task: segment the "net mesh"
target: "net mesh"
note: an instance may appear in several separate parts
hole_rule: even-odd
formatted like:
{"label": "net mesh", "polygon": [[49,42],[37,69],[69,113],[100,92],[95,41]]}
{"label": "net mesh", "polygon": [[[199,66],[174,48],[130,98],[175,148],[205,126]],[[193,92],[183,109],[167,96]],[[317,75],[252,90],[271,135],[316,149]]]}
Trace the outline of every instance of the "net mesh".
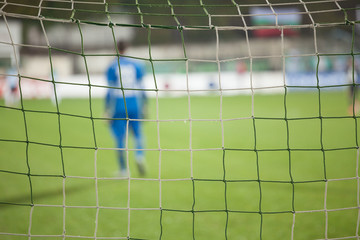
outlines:
{"label": "net mesh", "polygon": [[[315,226],[315,230],[305,237],[309,239],[359,239],[359,173],[358,116],[356,110],[356,94],[352,98],[351,113],[328,113],[328,90],[358,86],[356,80],[358,33],[359,20],[355,18],[356,1],[325,0],[317,1],[235,1],[128,1],[75,1],[69,0],[0,1],[1,24],[7,28],[8,39],[0,42],[0,46],[11,49],[15,64],[15,74],[3,73],[2,77],[18,77],[19,106],[6,106],[2,101],[0,108],[4,115],[12,111],[21,114],[20,128],[24,136],[0,135],[0,140],[5,153],[6,144],[15,144],[21,150],[26,167],[23,171],[12,170],[4,163],[0,166],[1,179],[9,184],[1,196],[0,209],[22,209],[18,215],[27,231],[7,227],[4,214],[0,234],[8,239],[76,239],[173,239],[177,236],[186,239],[208,239],[215,235],[219,239],[238,239],[245,235],[250,239],[277,238],[302,239],[297,234]],[[145,44],[145,52],[125,55],[130,58],[146,62],[149,80],[147,87],[140,89],[119,88],[125,96],[127,91],[142,90],[152,97],[154,111],[148,119],[127,119],[126,147],[122,149],[106,146],[100,136],[97,123],[115,119],[104,118],[98,111],[95,91],[113,88],[93,81],[91,71],[92,58],[120,58],[115,42],[131,35],[119,30],[136,29],[135,43]],[[152,144],[141,150],[156,160],[148,162],[156,174],[146,178],[132,177],[116,177],[100,174],[104,167],[102,163],[104,152],[126,151],[127,166],[131,166],[130,155],[139,149],[133,148],[129,138],[131,121],[140,121],[151,126]],[[66,81],[58,80],[53,59],[56,54],[70,55],[80,61],[86,77],[81,81]],[[55,104],[51,110],[32,108],[28,102],[26,80],[50,84]],[[47,54],[50,71],[49,77],[40,77],[22,71],[19,48],[38,54]],[[338,56],[350,58],[352,83],[336,81],[322,73],[322,63]],[[57,88],[66,87],[84,90],[86,114],[64,111]],[[22,43],[14,41],[10,22],[14,20],[36,23],[43,40]],[[36,147],[56,149],[48,158],[56,159],[56,173],[41,173],[31,164],[31,149]],[[63,132],[68,123],[66,119],[90,120],[86,142],[70,145]],[[288,62],[296,62],[297,57],[316,61],[312,82],[301,82],[301,75],[296,75],[293,82],[288,74]],[[56,141],[34,138],[32,113],[38,116],[50,115],[54,122],[51,132],[56,137]],[[44,203],[34,191],[34,186],[51,178],[57,179],[61,197],[59,201]],[[91,151],[84,166],[93,170],[92,176],[77,175],[67,166],[66,159],[70,151]],[[182,85],[168,90],[158,69],[164,62],[182,67]],[[303,31],[312,42],[313,50],[291,53],[287,52],[289,30]],[[259,30],[276,30],[277,53],[262,53],[257,50],[255,34]],[[336,52],[319,37],[319,32],[345,27],[350,40],[341,44],[340,50]],[[273,91],[279,96],[277,106],[281,113],[277,115],[264,111],[257,115],[258,92]],[[247,63],[246,83],[233,85],[222,69],[230,63],[242,61]],[[311,103],[301,98],[313,112],[309,115],[294,114],[294,96],[300,89],[313,92]],[[215,72],[210,87],[197,87],[195,69],[201,67],[200,63],[207,63]],[[261,81],[257,69],[262,59],[273,61],[278,74],[275,81]],[[228,113],[228,95],[245,93],[245,113],[236,116]],[[62,226],[57,234],[45,230],[49,216],[38,217],[42,208],[56,210]],[[183,175],[174,171],[168,175],[162,168],[170,156],[176,156],[187,165],[188,173]],[[88,27],[107,29],[106,42],[114,51],[96,51],[99,43],[89,41],[98,32],[84,31]],[[316,125],[315,132],[304,130],[308,141],[317,144],[296,144],[294,124],[304,122]],[[214,94],[215,114],[197,114],[202,94]],[[73,192],[79,190],[70,183],[83,180],[90,181],[92,190],[70,204]],[[125,204],[118,204],[119,199],[106,204],[111,195],[103,195],[105,187],[122,188]],[[55,35],[50,27],[57,25],[76,27],[77,37]],[[187,133],[180,133],[182,144],[170,145],[174,137],[164,134],[163,129],[178,128]],[[328,129],[338,127],[328,121],[338,121],[350,128],[342,135],[329,136]],[[198,139],[199,131],[207,132],[210,125],[218,132],[208,136],[216,143],[202,144]],[[252,164],[253,176],[241,171],[242,164],[236,166],[241,169],[234,175],[233,157],[237,161]],[[161,43],[163,38],[172,39],[179,46],[175,50],[171,48],[162,55],[156,50],[158,46],[152,42],[160,42],[160,48],[166,48],[168,42]],[[307,166],[308,158],[315,163],[319,174],[314,178],[298,177],[299,171],[311,172],[314,165]],[[163,111],[164,99],[181,113],[169,119]],[[28,196],[29,200],[8,198],[6,190],[10,187]],[[156,197],[141,196],[147,204],[134,203],[135,192],[147,192],[146,188],[152,189],[150,195]],[[78,230],[88,226],[79,224],[76,215],[90,218],[91,232]],[[287,16],[300,16],[305,21],[295,24],[283,24],[282,19]],[[259,16],[271,18],[272,24],[256,24],[249,19]],[[238,139],[246,139],[247,144],[228,144],[228,135],[239,135]],[[225,48],[233,37],[241,39],[241,49]],[[347,158],[351,159],[350,175],[342,174],[341,161],[347,162]],[[284,176],[269,177],[268,168],[282,168]],[[27,177],[27,183],[22,185],[12,184],[13,175]],[[216,158],[215,174],[206,174],[210,158]],[[328,138],[351,139],[346,144],[330,145]],[[327,165],[334,157],[339,164],[335,175]],[[111,233],[102,231],[104,225],[114,225],[121,232]],[[177,194],[176,183],[187,185],[188,192]],[[165,94],[178,94],[185,99],[179,104]],[[231,123],[247,123],[239,130],[228,130]],[[336,188],[338,182],[350,183],[351,187],[342,191]],[[105,218],[107,210],[119,215],[124,219],[120,225],[112,214]],[[196,39],[206,40],[209,35],[214,41],[210,48]],[[347,195],[352,199],[344,204],[333,203],[333,198],[345,199]],[[12,154],[2,154],[2,162],[12,161]],[[74,209],[86,209],[90,212],[68,215]],[[253,7],[269,9],[264,13],[250,12]],[[223,55],[225,50],[240,53],[239,56]],[[272,136],[265,140],[260,138],[265,130]],[[281,140],[282,144],[266,144],[278,141],[277,135],[285,135]],[[264,163],[270,157],[286,161]],[[267,226],[271,221],[280,227],[270,230]],[[122,185],[104,185],[104,181],[118,183]],[[286,207],[272,207],[285,201]],[[208,195],[204,188],[216,189]],[[203,55],[197,55],[196,48],[202,49]],[[275,196],[281,195],[278,191],[286,193],[284,198]],[[306,191],[307,185],[318,186]],[[317,215],[316,220],[304,216]],[[77,40],[66,46],[67,41]],[[289,7],[298,9],[292,13]],[[263,105],[271,104],[264,99]],[[279,132],[277,124],[283,125]],[[322,192],[319,197],[313,192]],[[153,230],[146,230],[146,224]],[[273,124],[264,126],[264,122]]]}

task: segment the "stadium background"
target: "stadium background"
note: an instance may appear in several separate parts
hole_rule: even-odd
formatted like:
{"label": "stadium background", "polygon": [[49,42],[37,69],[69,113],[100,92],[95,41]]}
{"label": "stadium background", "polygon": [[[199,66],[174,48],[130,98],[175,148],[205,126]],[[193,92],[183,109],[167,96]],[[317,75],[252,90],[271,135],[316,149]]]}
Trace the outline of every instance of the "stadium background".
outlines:
{"label": "stadium background", "polygon": [[[352,26],[331,27],[331,23],[342,21],[343,13],[338,11],[326,13],[326,9],[334,9],[335,3],[324,2],[309,5],[309,11],[320,12],[312,15],[314,21],[329,23],[329,27],[318,28],[315,35],[318,53],[332,55],[320,57],[319,73],[337,72],[326,76],[333,76],[335,81],[328,81],[337,84],[344,84],[347,58],[340,54],[351,50],[352,43]],[[86,69],[82,57],[70,52],[80,52],[82,44],[78,28],[75,24],[47,21],[43,21],[47,36],[53,48],[51,55],[53,64],[55,81],[87,83]],[[36,19],[18,19],[7,17],[14,42],[24,45],[15,49],[20,57],[20,66],[23,75],[44,79],[51,79],[49,53],[46,47],[28,47],[32,46],[47,46],[41,25]],[[173,90],[186,88],[184,79],[185,65],[171,59],[183,59],[183,47],[179,31],[168,29],[154,29],[151,35],[151,53],[153,59],[168,59],[168,61],[155,62],[154,67],[159,83],[159,88]],[[282,45],[279,29],[258,29],[249,31],[251,53],[253,58],[251,71],[255,73],[253,80],[258,86],[278,86],[278,75],[283,71],[282,62]],[[218,67],[215,62],[207,62],[216,60],[216,36],[214,31],[184,31],[184,37],[188,58],[200,61],[192,61],[188,68],[188,74],[198,77],[198,81],[191,81],[194,89],[216,88]],[[315,52],[314,33],[311,28],[295,28],[284,32],[284,54],[289,56],[306,55],[310,56],[286,58],[286,74],[293,75],[286,79],[291,86],[294,77],[303,79],[300,84],[316,85],[315,74],[305,74],[316,71],[317,57],[311,56]],[[225,73],[237,87],[249,86],[249,71],[250,65],[248,49],[244,32],[239,29],[219,32],[219,59],[241,59],[221,62],[221,71]],[[84,51],[88,54],[110,54],[114,52],[114,44],[110,29],[94,25],[84,25],[82,29]],[[115,30],[115,38],[132,42],[128,54],[134,57],[149,58],[147,29],[138,28],[120,27]],[[265,16],[272,13],[270,8],[261,6],[261,2],[257,3],[242,1],[245,6],[241,8],[250,26],[265,25],[274,25],[276,20],[275,16]],[[105,85],[104,71],[113,58],[105,56],[87,57],[88,71],[93,85]],[[305,14],[297,14],[301,9],[301,4],[273,7],[278,11],[290,12],[294,14],[279,15],[279,24],[302,25],[311,24],[310,18]],[[44,82],[34,81],[25,78],[21,82],[27,86],[22,94],[29,98],[49,98],[52,93],[52,85]],[[179,14],[186,13],[191,17],[178,17],[183,25],[200,26],[208,24],[208,18],[201,7],[177,8]],[[172,18],[161,16],[152,16],[151,14],[166,14],[170,9],[154,4],[142,7],[142,11],[150,14],[144,18],[146,24],[162,24],[177,25]],[[102,6],[98,4],[80,4],[79,8],[86,10],[76,12],[78,18],[85,21],[95,20],[101,23],[108,21],[104,15],[89,15],[87,11],[98,11]],[[13,50],[11,45],[2,44],[0,50],[0,73],[5,74],[10,67]],[[48,1],[43,4],[50,9],[41,11],[44,17],[65,18],[70,13],[66,11],[56,11],[56,9],[67,4]],[[58,84],[59,95],[66,97],[74,97],[87,96],[87,92],[78,87]],[[215,26],[242,26],[241,18],[231,17],[212,19]],[[112,14],[112,21],[127,24],[133,24],[139,21],[139,15]],[[349,20],[359,19],[360,11],[355,9],[356,1],[341,1],[341,7],[352,9],[346,12]],[[33,16],[38,13],[36,8],[22,8],[11,4],[6,7],[5,11]],[[228,1],[217,2],[218,6],[206,8],[210,14],[234,14],[234,8],[220,6]],[[123,1],[121,5],[114,5],[110,11],[119,12],[131,12],[136,10],[129,2]],[[151,65],[146,61],[147,74],[146,87],[153,88],[152,72]],[[0,41],[10,42],[5,23],[0,26]],[[94,96],[100,97],[104,95],[105,89],[94,89]],[[2,75],[1,89],[5,88],[5,79]],[[359,26],[356,26],[356,39],[359,35]],[[359,47],[360,42],[355,40],[355,48]],[[273,0],[273,5],[282,2]],[[192,3],[186,1],[182,5]],[[259,6],[251,7],[251,3]],[[15,2],[21,5],[21,0]],[[37,5],[35,0],[32,4]]]}

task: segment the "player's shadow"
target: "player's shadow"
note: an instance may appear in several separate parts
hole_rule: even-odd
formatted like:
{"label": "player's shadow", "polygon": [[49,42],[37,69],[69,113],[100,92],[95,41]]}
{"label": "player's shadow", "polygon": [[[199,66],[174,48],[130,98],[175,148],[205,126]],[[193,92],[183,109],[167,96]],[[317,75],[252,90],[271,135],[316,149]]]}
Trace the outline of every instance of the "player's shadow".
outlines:
{"label": "player's shadow", "polygon": [[[27,192],[13,197],[0,199],[0,209],[3,208],[12,206],[16,205],[25,206],[30,206],[32,205],[31,200],[31,193]],[[60,188],[55,188],[50,190],[46,190],[38,192],[34,192],[33,195],[33,203],[36,204],[40,202],[42,203],[44,199],[55,198],[60,196],[62,200],[63,193],[63,189],[62,187]],[[95,187],[94,183],[92,182],[93,183],[75,184],[68,186],[66,186],[65,195],[77,194],[81,192],[85,192],[92,188],[94,189]]]}

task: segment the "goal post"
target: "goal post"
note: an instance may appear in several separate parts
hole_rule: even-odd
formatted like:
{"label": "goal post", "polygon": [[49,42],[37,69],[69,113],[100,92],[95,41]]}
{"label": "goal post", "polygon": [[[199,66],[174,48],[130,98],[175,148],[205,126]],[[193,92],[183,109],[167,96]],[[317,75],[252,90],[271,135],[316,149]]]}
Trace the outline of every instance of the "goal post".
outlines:
{"label": "goal post", "polygon": [[[268,239],[359,239],[360,208],[359,173],[359,113],[358,86],[360,82],[360,5],[351,0],[220,0],[151,1],[73,0],[2,0],[0,6],[0,90],[15,76],[20,101],[9,104],[0,96],[0,235],[6,239]],[[145,102],[143,112],[133,115],[132,108],[139,105],[139,99]],[[125,110],[117,115],[118,105]],[[126,50],[120,41],[130,44]],[[14,66],[6,62],[10,56]],[[8,73],[12,66],[17,73]],[[11,88],[6,88],[7,94],[12,94]]]}

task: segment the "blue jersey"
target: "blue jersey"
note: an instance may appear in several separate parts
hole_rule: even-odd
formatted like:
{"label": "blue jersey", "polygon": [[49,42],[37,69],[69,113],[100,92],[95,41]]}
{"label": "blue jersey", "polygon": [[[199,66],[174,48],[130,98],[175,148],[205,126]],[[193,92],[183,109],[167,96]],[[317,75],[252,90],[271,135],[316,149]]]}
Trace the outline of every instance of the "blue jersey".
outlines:
{"label": "blue jersey", "polygon": [[[127,112],[135,112],[139,113],[141,106],[142,99],[144,96],[143,91],[133,89],[143,89],[142,84],[142,79],[144,75],[144,68],[142,64],[131,59],[127,58],[121,57],[118,62],[118,59],[114,60],[109,67],[106,73],[107,81],[109,87],[115,87],[119,89],[109,88],[106,97],[106,108],[112,113],[113,117],[124,117],[125,109],[124,97],[125,97],[126,107]],[[127,90],[121,91],[121,86]]]}

